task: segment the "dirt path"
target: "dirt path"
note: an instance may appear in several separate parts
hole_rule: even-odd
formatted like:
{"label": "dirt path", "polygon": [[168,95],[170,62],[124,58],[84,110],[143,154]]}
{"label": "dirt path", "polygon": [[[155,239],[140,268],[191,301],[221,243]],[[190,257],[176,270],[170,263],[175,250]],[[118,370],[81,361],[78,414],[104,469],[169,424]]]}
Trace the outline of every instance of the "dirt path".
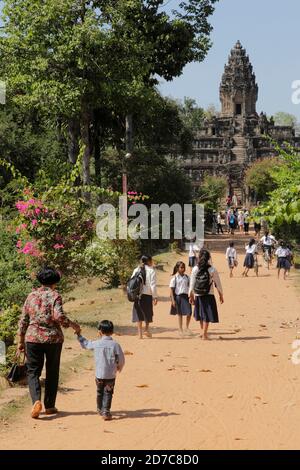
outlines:
{"label": "dirt path", "polygon": [[59,394],[57,404],[62,412],[56,417],[43,416],[37,421],[30,420],[28,408],[11,425],[0,431],[0,449],[245,449],[300,449],[300,366],[293,365],[291,358],[293,352],[291,344],[295,339],[299,330],[299,294],[294,287],[295,272],[287,282],[277,280],[275,270],[268,271],[262,268],[260,277],[241,278],[242,258],[234,279],[229,279],[224,254],[213,252],[213,260],[221,275],[225,294],[225,303],[220,309],[221,323],[211,328],[212,341],[204,342],[198,338],[198,324],[192,323],[194,337],[183,339],[178,338],[175,319],[169,316],[168,283],[170,273],[159,273],[159,292],[161,299],[155,311],[154,338],[141,341],[131,334],[117,337],[124,350],[133,354],[126,356],[127,362],[123,373],[118,378],[113,404],[114,421],[106,423],[95,413],[95,392],[92,358],[87,368],[66,384],[65,393]]}

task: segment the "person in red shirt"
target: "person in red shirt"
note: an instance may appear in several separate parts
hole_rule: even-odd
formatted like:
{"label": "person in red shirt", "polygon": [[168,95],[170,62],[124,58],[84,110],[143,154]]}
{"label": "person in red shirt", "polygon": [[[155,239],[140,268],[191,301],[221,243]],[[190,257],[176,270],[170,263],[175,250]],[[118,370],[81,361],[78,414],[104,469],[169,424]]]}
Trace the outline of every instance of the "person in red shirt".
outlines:
{"label": "person in red shirt", "polygon": [[64,313],[62,305],[62,298],[55,288],[60,280],[60,274],[55,270],[49,267],[44,267],[37,275],[37,279],[41,283],[42,287],[33,290],[28,296],[24,304],[22,314],[19,321],[18,330],[19,339],[18,350],[20,352],[25,350],[27,361],[27,373],[29,389],[33,405],[31,413],[32,418],[38,418],[42,410],[40,378],[44,364],[46,358],[46,375],[44,404],[46,414],[56,414],[57,410],[55,406],[59,377],[60,360],[62,347],[64,336],[61,327],[67,328],[71,327],[76,331],[80,331],[80,327],[77,323],[70,320]]}

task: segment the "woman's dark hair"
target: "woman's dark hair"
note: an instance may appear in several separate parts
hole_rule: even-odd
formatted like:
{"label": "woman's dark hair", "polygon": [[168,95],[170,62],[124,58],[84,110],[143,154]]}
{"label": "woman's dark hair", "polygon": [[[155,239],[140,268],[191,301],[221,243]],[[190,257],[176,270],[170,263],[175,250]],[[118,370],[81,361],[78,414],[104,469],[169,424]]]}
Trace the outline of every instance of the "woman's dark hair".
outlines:
{"label": "woman's dark hair", "polygon": [[209,262],[211,256],[209,251],[205,249],[201,249],[199,254],[198,265],[199,271],[207,271],[211,266]]}
{"label": "woman's dark hair", "polygon": [[174,267],[172,275],[173,276],[178,273],[178,271],[180,267],[180,266],[184,266],[185,269],[185,263],[181,261],[178,261]]}
{"label": "woman's dark hair", "polygon": [[229,244],[230,247],[234,247],[234,243],[232,240]]}
{"label": "woman's dark hair", "polygon": [[150,262],[152,261],[152,256],[148,255],[144,255],[140,258],[142,259],[140,260],[142,265],[146,265]]}
{"label": "woman's dark hair", "polygon": [[58,271],[50,267],[45,266],[45,267],[40,270],[37,274],[36,278],[42,285],[46,286],[50,286],[56,284],[61,280],[61,276]]}
{"label": "woman's dark hair", "polygon": [[287,247],[287,243],[283,240],[282,239],[279,243],[280,246],[283,247]]}
{"label": "woman's dark hair", "polygon": [[252,247],[256,242],[256,241],[253,237],[251,240],[250,238],[249,247]]}
{"label": "woman's dark hair", "polygon": [[114,330],[114,326],[112,322],[108,320],[103,320],[99,323],[98,328],[98,330],[102,332],[100,333],[107,334],[113,334]]}

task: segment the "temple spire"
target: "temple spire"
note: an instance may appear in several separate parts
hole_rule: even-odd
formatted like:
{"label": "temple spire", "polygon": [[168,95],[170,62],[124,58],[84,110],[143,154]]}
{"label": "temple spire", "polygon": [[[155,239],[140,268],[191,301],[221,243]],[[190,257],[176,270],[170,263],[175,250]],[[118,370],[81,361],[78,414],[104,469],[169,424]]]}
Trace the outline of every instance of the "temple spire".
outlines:
{"label": "temple spire", "polygon": [[258,87],[256,83],[256,78],[253,69],[246,51],[238,40],[231,52],[224,70],[220,87],[220,98],[222,106],[222,110],[221,112],[223,117],[238,116],[242,116],[244,117],[256,114],[256,105],[258,94]]}

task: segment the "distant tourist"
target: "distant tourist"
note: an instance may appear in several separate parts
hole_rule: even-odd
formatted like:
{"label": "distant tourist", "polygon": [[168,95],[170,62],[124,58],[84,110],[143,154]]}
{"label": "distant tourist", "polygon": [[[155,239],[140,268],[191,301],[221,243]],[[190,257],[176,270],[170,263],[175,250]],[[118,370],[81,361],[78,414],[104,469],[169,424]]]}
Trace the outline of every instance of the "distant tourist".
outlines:
{"label": "distant tourist", "polygon": [[234,233],[236,226],[236,218],[232,209],[229,214],[228,220],[229,218],[229,224],[230,232],[233,236],[234,234]]}
{"label": "distant tourist", "polygon": [[18,330],[19,338],[18,351],[25,351],[27,360],[27,373],[29,389],[33,406],[31,412],[31,417],[37,419],[42,411],[40,378],[45,360],[46,358],[46,374],[44,404],[45,408],[45,413],[48,415],[59,413],[55,405],[59,379],[60,360],[64,336],[61,327],[67,328],[72,327],[75,331],[79,331],[80,327],[77,323],[70,320],[64,313],[62,303],[62,299],[56,288],[61,278],[60,274],[55,270],[49,267],[44,267],[37,275],[37,279],[43,287],[33,290],[28,296],[24,304],[22,314],[20,318]]}
{"label": "distant tourist", "polygon": [[231,205],[232,199],[230,195],[228,195],[226,199],[226,204],[228,209]]}
{"label": "distant tourist", "polygon": [[248,210],[247,209],[244,213],[244,229],[245,235],[248,235],[249,233],[250,217]]}
{"label": "distant tourist", "polygon": [[95,367],[95,378],[97,389],[97,410],[106,422],[112,419],[111,407],[115,384],[116,376],[117,372],[121,372],[125,363],[125,358],[121,347],[117,342],[113,340],[112,335],[114,331],[114,326],[112,322],[107,320],[102,320],[98,326],[98,334],[100,338],[97,340],[91,341],[82,336],[80,331],[77,331],[78,339],[82,348],[85,349],[94,351]]}
{"label": "distant tourist", "polygon": [[232,200],[232,204],[236,209],[238,205],[238,200],[236,195],[234,194],[233,193]]}
{"label": "distant tourist", "polygon": [[219,235],[220,231],[223,235],[224,231],[223,233],[222,222],[222,217],[220,211],[217,216],[217,232]]}
{"label": "distant tourist", "polygon": [[[185,334],[192,335],[192,333],[189,327],[191,319],[192,310],[188,295],[189,291],[190,278],[185,272],[185,263],[179,261],[175,265],[170,283],[171,310],[170,313],[172,315],[177,315],[178,319],[179,329],[179,335],[182,336]],[[183,331],[183,315],[186,319],[186,327],[185,331]]]}
{"label": "distant tourist", "polygon": [[237,252],[234,246],[234,242],[230,242],[229,246],[226,251],[226,257],[228,264],[228,265],[230,272],[230,277],[233,277],[233,271],[236,266],[237,268],[238,263],[237,258]]}
{"label": "distant tourist", "polygon": [[145,322],[145,326],[144,335],[149,338],[153,337],[148,326],[153,322],[153,305],[157,305],[157,288],[156,273],[153,267],[153,261],[152,257],[148,255],[142,256],[140,266],[133,271],[132,278],[140,269],[144,276],[144,282],[141,298],[134,302],[132,312],[132,321],[137,324],[139,339],[143,339],[143,322]]}
{"label": "distant tourist", "polygon": [[244,226],[244,213],[241,211],[239,211],[238,216],[238,220],[239,232],[243,232]]}
{"label": "distant tourist", "polygon": [[200,251],[198,264],[194,267],[192,272],[189,293],[190,303],[194,304],[194,316],[195,320],[200,322],[201,329],[203,329],[203,339],[208,341],[208,329],[210,323],[219,323],[218,311],[214,293],[214,287],[215,285],[219,294],[220,302],[224,303],[223,291],[219,275],[217,271],[211,264],[211,256],[208,250],[203,249]]}
{"label": "distant tourist", "polygon": [[256,242],[254,238],[252,238],[249,243],[246,247],[245,246],[246,254],[244,262],[244,271],[242,274],[243,276],[248,277],[248,274],[249,270],[254,268],[255,262],[255,257],[257,254],[257,246]]}
{"label": "distant tourist", "polygon": [[261,222],[256,220],[254,222],[254,227],[255,237],[259,238],[261,231]]}

